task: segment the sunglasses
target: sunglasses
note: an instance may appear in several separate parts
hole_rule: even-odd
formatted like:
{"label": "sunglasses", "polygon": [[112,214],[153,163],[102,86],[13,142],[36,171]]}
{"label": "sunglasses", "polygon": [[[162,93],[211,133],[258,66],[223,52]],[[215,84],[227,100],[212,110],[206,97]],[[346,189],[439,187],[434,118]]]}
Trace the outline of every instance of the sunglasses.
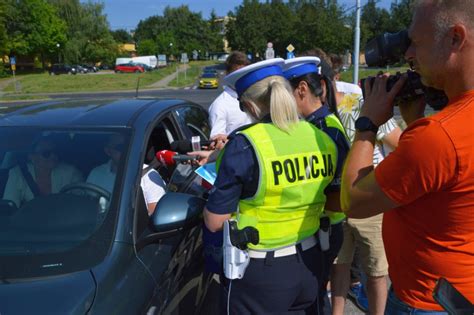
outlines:
{"label": "sunglasses", "polygon": [[243,102],[239,100],[239,107],[242,112],[245,112],[245,106],[244,102]]}

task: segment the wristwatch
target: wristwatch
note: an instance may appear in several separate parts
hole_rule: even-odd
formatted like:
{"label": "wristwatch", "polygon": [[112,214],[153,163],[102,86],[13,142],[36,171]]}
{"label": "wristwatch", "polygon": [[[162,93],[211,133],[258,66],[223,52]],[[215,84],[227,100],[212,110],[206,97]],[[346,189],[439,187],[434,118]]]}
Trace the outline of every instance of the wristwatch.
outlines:
{"label": "wristwatch", "polygon": [[378,130],[378,126],[377,126],[367,117],[361,116],[363,117],[359,117],[355,122],[355,126],[356,130],[361,131],[371,131],[377,134]]}

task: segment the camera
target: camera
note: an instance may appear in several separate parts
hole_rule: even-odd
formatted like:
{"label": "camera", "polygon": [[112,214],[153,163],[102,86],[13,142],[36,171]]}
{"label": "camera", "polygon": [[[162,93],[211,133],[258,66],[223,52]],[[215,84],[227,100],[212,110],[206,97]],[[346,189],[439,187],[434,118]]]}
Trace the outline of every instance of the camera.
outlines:
{"label": "camera", "polygon": [[[404,55],[411,42],[408,36],[407,29],[396,33],[384,33],[372,39],[366,44],[365,55],[367,65],[371,67],[383,67],[394,64],[403,60]],[[448,102],[448,98],[444,92],[430,87],[427,87],[422,84],[420,75],[412,70],[407,70],[407,80],[395,98],[394,105],[398,105],[399,103],[413,100],[424,95],[426,103],[434,109],[439,110],[445,107]],[[387,85],[387,91],[390,91],[403,74],[397,73],[396,75],[392,75],[388,78]],[[361,87],[365,98],[365,79],[361,79]],[[375,78],[366,78],[371,80],[370,84],[372,87]]]}

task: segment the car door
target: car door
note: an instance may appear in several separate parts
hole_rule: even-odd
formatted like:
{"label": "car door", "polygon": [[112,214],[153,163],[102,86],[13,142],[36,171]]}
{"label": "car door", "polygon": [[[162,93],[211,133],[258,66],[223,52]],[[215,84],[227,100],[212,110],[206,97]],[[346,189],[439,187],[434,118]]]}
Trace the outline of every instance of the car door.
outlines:
{"label": "car door", "polygon": [[[140,186],[135,207],[136,211],[134,218],[137,257],[146,267],[156,282],[156,288],[148,312],[154,314],[192,314],[197,311],[204,298],[211,277],[203,272],[202,239],[200,224],[172,236],[142,245],[148,239],[153,238],[154,233],[150,228],[148,215],[141,188]],[[157,151],[169,148],[170,143],[182,137],[184,131],[178,131],[178,126],[171,116],[165,116],[158,121],[152,131],[146,145],[145,151]],[[169,181],[168,186],[172,185]],[[165,178],[166,174],[161,176]]]}
{"label": "car door", "polygon": [[203,108],[198,105],[194,104],[188,104],[178,108],[174,110],[174,114],[178,123],[180,127],[183,131],[187,138],[191,138],[193,136],[200,136],[202,140],[208,140],[210,135],[210,131],[211,129],[208,120],[208,113]]}

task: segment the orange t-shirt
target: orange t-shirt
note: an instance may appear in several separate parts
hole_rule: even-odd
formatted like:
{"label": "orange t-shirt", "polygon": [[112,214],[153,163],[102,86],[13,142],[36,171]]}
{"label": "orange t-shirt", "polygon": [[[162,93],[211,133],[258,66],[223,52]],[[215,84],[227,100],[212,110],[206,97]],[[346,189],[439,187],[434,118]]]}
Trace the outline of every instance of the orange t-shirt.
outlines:
{"label": "orange t-shirt", "polygon": [[428,310],[439,310],[443,309],[434,301],[432,294],[438,277],[445,277],[465,296],[474,304],[474,90],[451,101],[444,110],[432,116],[418,120],[409,126],[402,135],[397,149],[379,164],[375,171],[376,180],[385,194],[400,206],[385,213],[382,232],[389,266],[389,273],[396,295],[403,301],[413,307]]}

